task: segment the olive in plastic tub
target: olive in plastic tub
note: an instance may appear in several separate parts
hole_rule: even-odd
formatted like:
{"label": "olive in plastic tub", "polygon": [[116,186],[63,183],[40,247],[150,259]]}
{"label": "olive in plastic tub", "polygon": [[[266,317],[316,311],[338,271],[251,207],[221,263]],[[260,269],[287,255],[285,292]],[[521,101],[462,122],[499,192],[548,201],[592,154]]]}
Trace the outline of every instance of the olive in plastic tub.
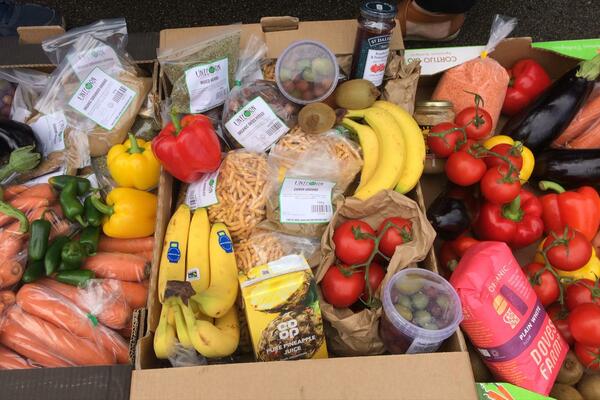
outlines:
{"label": "olive in plastic tub", "polygon": [[407,268],[396,273],[390,280],[383,290],[382,294],[383,312],[379,328],[379,334],[387,350],[394,354],[435,352],[441,346],[442,342],[454,333],[462,320],[462,309],[458,295],[449,283],[439,275],[427,270],[416,268]]}

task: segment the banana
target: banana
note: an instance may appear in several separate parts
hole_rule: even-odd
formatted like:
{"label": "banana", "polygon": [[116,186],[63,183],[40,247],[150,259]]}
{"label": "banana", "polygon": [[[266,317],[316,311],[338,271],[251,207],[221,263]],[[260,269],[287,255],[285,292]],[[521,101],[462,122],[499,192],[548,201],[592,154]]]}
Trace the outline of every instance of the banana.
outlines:
{"label": "banana", "polygon": [[377,166],[379,158],[379,144],[376,133],[369,126],[358,123],[348,118],[344,118],[341,123],[354,132],[355,132],[359,140],[363,155],[363,166],[361,172],[360,180],[358,188],[361,188],[372,176]]}
{"label": "banana", "polygon": [[192,300],[196,302],[200,312],[210,317],[217,318],[224,316],[234,304],[237,296],[238,291],[237,266],[233,250],[233,244],[229,233],[224,223],[216,223],[211,227],[209,245],[210,269],[210,286],[204,291],[192,296]]}
{"label": "banana", "polygon": [[187,243],[190,221],[190,208],[183,203],[176,211],[171,218],[167,227],[163,244],[163,248],[161,260],[159,268],[158,293],[160,302],[164,303],[164,293],[167,281],[172,280],[184,281],[186,276],[186,257]]}
{"label": "banana", "polygon": [[229,356],[237,349],[239,343],[240,329],[236,306],[230,308],[221,318],[217,318],[214,324],[203,320],[195,319],[193,312],[190,308],[180,303],[181,309],[186,322],[190,338],[194,348],[203,356],[209,358],[215,358]]}
{"label": "banana", "polygon": [[171,303],[163,304],[159,321],[154,337],[154,351],[158,359],[166,359],[174,353],[176,341],[176,328],[168,322],[168,315],[171,308]]}
{"label": "banana", "polygon": [[185,320],[182,309],[180,305],[176,303],[173,306],[175,317],[175,324],[177,336],[182,346],[189,349],[193,348],[193,346]]}
{"label": "banana", "polygon": [[396,191],[405,194],[414,188],[423,174],[426,150],[423,134],[413,117],[403,109],[395,104],[385,101],[376,101],[373,106],[388,111],[394,118],[401,129],[406,147],[406,159],[404,168],[400,178],[395,188]]}
{"label": "banana", "polygon": [[187,256],[186,276],[186,280],[190,282],[195,292],[200,293],[208,288],[210,281],[209,248],[210,223],[209,222],[206,208],[200,208],[194,211],[189,228]]}
{"label": "banana", "polygon": [[349,110],[345,117],[352,118],[363,118],[374,131],[378,137],[379,147],[379,160],[376,168],[371,178],[360,188],[353,195],[360,200],[366,200],[382,190],[388,190],[393,188],[397,184],[404,167],[405,159],[405,150],[404,140],[399,127],[392,115],[383,109],[373,107],[362,110]]}

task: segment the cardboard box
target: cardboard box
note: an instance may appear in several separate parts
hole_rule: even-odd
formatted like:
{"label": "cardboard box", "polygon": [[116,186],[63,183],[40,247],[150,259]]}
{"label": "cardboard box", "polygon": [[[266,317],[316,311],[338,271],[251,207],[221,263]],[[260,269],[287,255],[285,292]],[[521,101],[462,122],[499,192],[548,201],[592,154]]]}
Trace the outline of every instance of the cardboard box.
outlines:
{"label": "cardboard box", "polygon": [[[163,173],[160,180],[159,205],[154,260],[151,273],[147,331],[137,344],[135,370],[132,375],[131,400],[164,398],[191,399],[200,397],[208,399],[358,399],[476,399],[477,396],[463,336],[458,332],[446,341],[440,353],[413,355],[390,355],[260,363],[229,364],[180,368],[164,368],[170,364],[155,358],[153,347],[153,333],[157,326],[161,307],[156,295],[158,264],[164,233],[173,208],[177,185],[168,174]],[[242,47],[251,33],[261,36],[269,48],[268,57],[276,58],[289,44],[297,40],[308,39],[321,41],[338,55],[352,54],[357,24],[355,20],[301,22],[291,17],[271,17],[262,19],[261,24],[242,25]],[[201,27],[166,30],[160,32],[160,48],[182,46],[202,40],[219,31],[222,27]],[[397,29],[390,46],[395,50],[404,48],[400,33]],[[431,252],[422,265],[436,271],[435,257]],[[410,194],[425,208],[420,186]],[[167,90],[168,86],[160,84],[159,91]]]}

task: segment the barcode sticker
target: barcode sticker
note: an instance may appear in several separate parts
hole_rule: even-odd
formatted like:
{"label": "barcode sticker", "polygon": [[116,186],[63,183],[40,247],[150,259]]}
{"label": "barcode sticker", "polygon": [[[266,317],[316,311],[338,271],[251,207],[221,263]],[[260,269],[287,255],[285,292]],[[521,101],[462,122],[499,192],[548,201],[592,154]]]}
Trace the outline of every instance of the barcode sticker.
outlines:
{"label": "barcode sticker", "polygon": [[137,93],[117,80],[113,78],[97,67],[83,80],[83,81],[68,103],[73,108],[105,129],[110,130],[114,128],[125,111],[131,104]]}
{"label": "barcode sticker", "polygon": [[285,178],[280,191],[280,205],[281,223],[326,223],[330,221],[333,215],[332,198],[332,190],[335,185],[334,182],[316,180],[299,178]]}
{"label": "barcode sticker", "polygon": [[192,211],[198,208],[207,207],[218,203],[218,200],[216,192],[217,182],[219,170],[212,173],[205,174],[197,181],[189,185],[186,195],[185,202]]}
{"label": "barcode sticker", "polygon": [[250,150],[261,152],[266,150],[289,130],[285,123],[277,116],[262,97],[256,97],[239,110],[230,120],[225,123],[225,127],[234,138],[244,147]]}
{"label": "barcode sticker", "polygon": [[185,71],[185,78],[190,100],[190,113],[200,113],[211,109],[223,104],[229,91],[228,59],[224,58],[214,62],[195,66],[190,68]]}

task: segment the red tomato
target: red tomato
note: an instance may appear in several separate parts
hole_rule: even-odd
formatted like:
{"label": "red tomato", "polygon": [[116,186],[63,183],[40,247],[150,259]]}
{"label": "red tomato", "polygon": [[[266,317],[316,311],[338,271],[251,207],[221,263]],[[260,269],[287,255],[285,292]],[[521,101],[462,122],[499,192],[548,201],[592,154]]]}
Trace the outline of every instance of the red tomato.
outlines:
{"label": "red tomato", "polygon": [[[360,271],[353,271],[347,276],[343,273],[338,265],[332,265],[327,271],[320,284],[323,295],[326,301],[335,307],[340,308],[344,308],[348,307],[358,300],[359,296],[363,293],[365,286],[364,272]],[[341,267],[346,269],[346,266]]]}
{"label": "red tomato", "polygon": [[584,266],[590,259],[592,255],[592,245],[582,233],[569,228],[566,232],[559,233],[554,231],[550,232],[544,244],[544,249],[548,249],[554,241],[565,241],[557,246],[550,248],[547,252],[548,261],[553,266],[558,269],[566,271],[574,271]]}
{"label": "red tomato", "polygon": [[597,346],[586,346],[580,343],[576,342],[574,347],[574,351],[578,359],[584,367],[593,370],[598,370],[600,367],[600,348]]}
{"label": "red tomato", "polygon": [[487,170],[480,182],[480,186],[483,197],[491,203],[500,204],[504,204],[509,203],[519,195],[521,188],[521,184],[517,173],[515,170],[509,177],[505,177],[508,173],[508,168],[505,166],[496,166]]}
{"label": "red tomato", "polygon": [[452,243],[448,241],[443,243],[440,249],[439,256],[440,261],[441,265],[441,271],[444,278],[449,279],[452,273],[456,267],[458,262],[460,258],[456,253],[453,248]]}
{"label": "red tomato", "polygon": [[[436,125],[431,128],[427,137],[427,144],[430,150],[439,158],[446,158],[456,150],[456,145],[463,140],[463,132],[460,130],[454,130],[459,128],[456,124],[449,122],[445,122]],[[436,136],[437,133],[441,136]]]}
{"label": "red tomato", "polygon": [[546,307],[558,300],[560,293],[559,283],[551,272],[547,271],[542,272],[539,276],[537,282],[533,280],[537,272],[543,269],[545,265],[538,263],[531,263],[525,267],[527,274],[530,279],[530,283],[541,302],[544,307]]}
{"label": "red tomato", "polygon": [[467,141],[463,143],[458,145],[458,151],[462,150],[466,151],[473,148],[474,146],[478,146],[479,144],[478,142],[472,139],[467,139]]}
{"label": "red tomato", "polygon": [[572,310],[581,304],[590,303],[594,303],[600,305],[600,288],[597,282],[587,279],[581,279],[568,286],[566,290],[566,304],[569,310]]}
{"label": "red tomato", "polygon": [[451,242],[452,248],[456,253],[459,257],[463,257],[465,253],[468,249],[474,245],[479,243],[479,240],[468,236],[461,235],[458,238]]}
{"label": "red tomato", "polygon": [[452,154],[448,159],[445,165],[445,170],[449,180],[458,185],[463,186],[470,186],[480,181],[486,171],[486,166],[484,161],[477,158],[465,151],[459,151]]}
{"label": "red tomato", "polygon": [[391,223],[395,225],[388,228],[381,238],[379,245],[379,250],[388,257],[392,257],[395,251],[397,246],[412,240],[412,221],[399,217],[390,217],[383,220],[378,229],[378,234],[381,234],[388,223]]}
{"label": "red tomato", "polygon": [[[501,143],[494,146],[491,150],[493,152],[499,154],[508,158],[515,168],[520,171],[523,165],[523,161],[521,153],[518,147],[510,144],[505,143]],[[485,157],[486,165],[490,168],[497,166],[503,165],[508,167],[508,163],[502,159],[494,155],[489,155]]]}
{"label": "red tomato", "polygon": [[[385,269],[379,264],[374,262],[369,265],[369,285],[371,289],[372,295],[375,295],[375,291],[376,292],[385,276]],[[365,301],[368,301],[369,297],[368,294],[368,290],[365,283],[365,288],[363,293],[360,298]]]}
{"label": "red tomato", "polygon": [[586,303],[578,306],[572,310],[569,316],[569,327],[575,341],[576,341],[588,346],[600,346],[600,305],[592,303]]}
{"label": "red tomato", "polygon": [[375,236],[375,231],[365,222],[358,220],[350,220],[345,222],[336,228],[334,232],[333,239],[335,246],[335,251],[336,257],[344,263],[351,265],[365,263],[373,252],[376,244],[372,238],[367,238],[357,239],[355,234],[366,233]]}
{"label": "red tomato", "polygon": [[568,319],[568,311],[563,309],[560,304],[557,303],[552,305],[546,310],[550,319],[551,319],[557,329],[560,333],[564,340],[571,346],[574,342],[573,337],[569,328]]}
{"label": "red tomato", "polygon": [[493,126],[492,118],[487,111],[480,107],[477,109],[477,116],[475,107],[469,107],[464,109],[456,115],[454,122],[459,126],[465,126],[467,137],[471,139],[478,140],[486,137],[491,133]]}

